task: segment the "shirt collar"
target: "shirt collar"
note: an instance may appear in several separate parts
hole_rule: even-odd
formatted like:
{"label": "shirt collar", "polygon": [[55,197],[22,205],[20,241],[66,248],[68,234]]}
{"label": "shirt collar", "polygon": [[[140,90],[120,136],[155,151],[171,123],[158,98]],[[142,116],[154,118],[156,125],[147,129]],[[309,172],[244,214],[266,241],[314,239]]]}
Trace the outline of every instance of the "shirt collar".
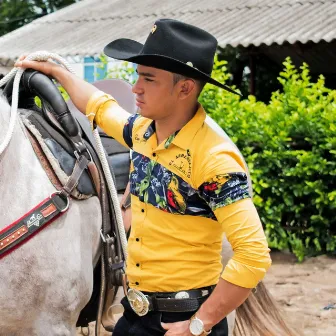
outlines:
{"label": "shirt collar", "polygon": [[144,139],[147,140],[155,133],[155,121],[151,121],[146,131],[143,136]]}
{"label": "shirt collar", "polygon": [[204,123],[206,116],[206,114],[202,106],[199,103],[199,107],[196,113],[192,119],[180,130],[173,140],[172,143],[177,146],[185,150],[189,149],[190,144],[193,140],[197,132],[202,126]]}
{"label": "shirt collar", "polygon": [[[206,114],[201,104],[199,104],[198,110],[190,121],[180,130],[176,132],[165,140],[165,144],[164,147],[167,148],[169,147],[171,143],[183,149],[188,150],[190,143],[193,139],[197,132],[203,124],[206,118]],[[155,121],[151,121],[146,131],[143,136],[144,139],[147,140],[155,133]]]}

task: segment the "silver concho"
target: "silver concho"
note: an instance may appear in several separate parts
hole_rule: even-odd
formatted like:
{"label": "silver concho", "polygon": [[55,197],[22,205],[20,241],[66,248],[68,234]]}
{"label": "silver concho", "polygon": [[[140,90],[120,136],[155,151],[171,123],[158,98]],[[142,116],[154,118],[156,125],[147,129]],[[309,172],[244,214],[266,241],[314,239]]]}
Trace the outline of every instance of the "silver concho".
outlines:
{"label": "silver concho", "polygon": [[189,294],[187,292],[183,291],[176,293],[175,298],[176,299],[187,299],[189,298]]}
{"label": "silver concho", "polygon": [[134,289],[129,289],[127,293],[127,298],[133,311],[139,316],[143,316],[147,314],[149,310],[149,302],[147,298],[141,291]]}

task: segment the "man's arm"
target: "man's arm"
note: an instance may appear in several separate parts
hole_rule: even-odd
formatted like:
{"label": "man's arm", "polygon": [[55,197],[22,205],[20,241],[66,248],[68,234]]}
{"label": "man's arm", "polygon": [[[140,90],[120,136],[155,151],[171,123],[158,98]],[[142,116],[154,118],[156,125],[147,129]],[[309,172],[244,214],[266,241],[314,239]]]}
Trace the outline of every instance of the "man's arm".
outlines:
{"label": "man's arm", "polygon": [[252,288],[256,287],[258,283],[264,276],[271,263],[269,255],[269,251],[264,233],[261,225],[259,217],[251,199],[242,199],[232,204],[216,209],[215,212],[216,216],[221,223],[234,252],[234,255],[225,268],[215,289],[211,295],[200,308],[196,315],[199,318],[203,321],[206,330],[211,328],[232,311],[242,304],[249,295]]}
{"label": "man's arm", "polygon": [[209,330],[218,323],[226,316],[242,304],[247,298],[251,292],[251,288],[244,288],[233,284],[221,278],[213,292],[210,296],[200,308],[196,314],[197,317],[202,320],[204,324],[205,330]]}
{"label": "man's arm", "polygon": [[202,167],[203,181],[199,188],[200,192],[211,208],[226,235],[234,253],[226,266],[214,291],[197,312],[196,316],[204,322],[206,328],[216,324],[229,313],[243,303],[250,293],[251,289],[255,287],[262,280],[271,264],[268,245],[259,216],[249,194],[247,177],[241,166],[236,160],[235,155],[229,151],[221,151],[216,153],[215,162],[209,161]]}

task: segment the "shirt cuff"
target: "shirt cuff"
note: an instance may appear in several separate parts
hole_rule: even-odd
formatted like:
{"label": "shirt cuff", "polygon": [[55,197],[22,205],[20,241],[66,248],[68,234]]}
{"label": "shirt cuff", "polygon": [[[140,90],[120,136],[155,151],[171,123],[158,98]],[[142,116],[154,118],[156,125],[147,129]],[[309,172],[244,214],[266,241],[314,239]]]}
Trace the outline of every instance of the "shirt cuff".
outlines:
{"label": "shirt cuff", "polygon": [[238,286],[246,288],[255,288],[258,284],[264,277],[268,269],[271,265],[271,259],[269,258],[261,264],[260,262],[260,267],[246,265],[231,259],[225,268],[221,276],[225,280]]}
{"label": "shirt cuff", "polygon": [[86,111],[85,114],[88,119],[89,120],[92,127],[93,127],[93,123],[95,119],[95,118],[99,118],[99,113],[103,110],[99,108],[104,104],[109,101],[117,103],[117,102],[114,97],[102,91],[96,91],[90,97],[86,107]]}

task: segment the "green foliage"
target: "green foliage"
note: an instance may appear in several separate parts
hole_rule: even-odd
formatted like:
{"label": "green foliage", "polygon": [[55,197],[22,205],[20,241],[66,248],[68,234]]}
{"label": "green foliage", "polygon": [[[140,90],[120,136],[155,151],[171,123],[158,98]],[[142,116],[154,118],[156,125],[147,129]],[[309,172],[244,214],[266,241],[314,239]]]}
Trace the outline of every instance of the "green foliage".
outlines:
{"label": "green foliage", "polygon": [[69,5],[78,1],[74,0],[32,0],[28,1],[18,0],[0,0],[0,36],[1,36],[23,26],[28,23],[38,18],[53,12],[59,9]]}
{"label": "green foliage", "polygon": [[[336,248],[336,121],[336,91],[328,89],[324,86],[324,77],[320,76],[315,84],[311,80],[308,67],[305,63],[299,70],[294,67],[288,57],[284,63],[284,69],[278,78],[283,90],[274,92],[269,103],[258,102],[253,95],[243,100],[217,87],[206,85],[200,99],[206,110],[229,135],[241,150],[249,166],[254,186],[254,201],[266,230],[270,247],[280,249],[289,249],[301,260],[307,255],[315,255],[321,253],[333,253]],[[222,82],[226,81],[229,77],[226,67],[226,62],[216,60],[213,77]]]}
{"label": "green foliage", "polygon": [[37,14],[34,11],[29,2],[25,1],[21,1],[3,0],[0,4],[0,36],[20,27],[36,18]]}
{"label": "green foliage", "polygon": [[[108,70],[105,79],[113,78],[122,79],[132,84],[134,84],[135,80],[135,70],[132,64],[126,61],[122,61],[124,62],[118,62],[115,66]],[[103,54],[101,54],[99,58],[100,58],[101,65],[97,67],[105,68],[104,67],[108,62],[108,57]]]}

